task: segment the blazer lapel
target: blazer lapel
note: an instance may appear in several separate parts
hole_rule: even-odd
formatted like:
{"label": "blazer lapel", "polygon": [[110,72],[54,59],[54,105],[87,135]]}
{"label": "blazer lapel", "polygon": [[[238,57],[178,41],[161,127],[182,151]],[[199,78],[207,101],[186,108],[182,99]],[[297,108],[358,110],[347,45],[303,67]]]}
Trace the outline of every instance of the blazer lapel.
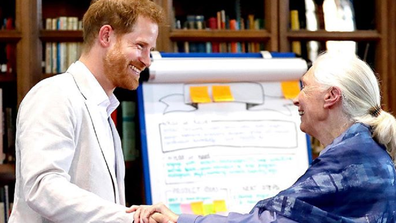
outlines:
{"label": "blazer lapel", "polygon": [[121,141],[119,135],[115,126],[112,120],[110,119],[109,121],[112,131],[114,143],[115,151],[115,164],[116,168],[115,169],[116,173],[116,177],[117,183],[120,202],[120,203],[125,205],[125,189],[124,180],[125,170],[125,166],[122,148]]}
{"label": "blazer lapel", "polygon": [[[110,139],[109,141],[106,132],[109,126],[105,126],[102,119],[97,103],[92,100],[90,101],[92,92],[90,86],[90,82],[86,76],[91,74],[87,74],[83,72],[79,69],[74,69],[75,64],[74,64],[66,71],[72,75],[78,88],[85,99],[85,104],[91,120],[93,130],[98,142],[99,148],[103,156],[105,164],[107,167],[111,176],[112,180],[115,185],[116,181],[117,183],[115,170],[112,165],[115,161],[110,159],[109,154],[106,150],[106,148],[113,148],[113,143]],[[117,190],[116,185],[114,189],[115,191],[115,195]]]}

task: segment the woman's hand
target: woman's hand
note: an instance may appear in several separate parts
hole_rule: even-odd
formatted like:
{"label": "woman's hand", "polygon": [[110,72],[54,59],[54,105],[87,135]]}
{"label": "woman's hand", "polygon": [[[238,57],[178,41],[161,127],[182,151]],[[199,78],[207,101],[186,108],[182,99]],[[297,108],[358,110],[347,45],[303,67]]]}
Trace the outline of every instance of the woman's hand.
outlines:
{"label": "woman's hand", "polygon": [[135,212],[134,217],[134,222],[137,223],[176,223],[178,219],[179,216],[174,213],[162,203],[156,203],[158,204],[150,205],[134,205],[127,209],[127,213]]}

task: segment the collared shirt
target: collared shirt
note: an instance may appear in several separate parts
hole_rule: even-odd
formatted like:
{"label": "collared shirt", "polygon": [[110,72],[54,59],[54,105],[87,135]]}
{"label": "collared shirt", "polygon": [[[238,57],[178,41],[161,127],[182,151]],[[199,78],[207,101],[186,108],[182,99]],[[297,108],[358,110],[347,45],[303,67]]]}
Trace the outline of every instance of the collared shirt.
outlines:
{"label": "collared shirt", "polygon": [[[101,112],[100,113],[102,117],[103,126],[108,126],[106,133],[108,138],[114,141],[113,137],[113,133],[109,123],[109,119],[111,115],[119,105],[120,103],[113,93],[109,96],[108,96],[93,74],[89,72],[91,75],[87,75],[87,80],[91,83],[93,99],[97,104]],[[103,151],[106,155],[106,157],[110,157],[110,161],[109,166],[115,168],[116,164],[114,142],[111,146],[110,144],[109,147],[103,148]],[[84,64],[79,61],[76,61],[75,65],[84,69],[88,70]]]}

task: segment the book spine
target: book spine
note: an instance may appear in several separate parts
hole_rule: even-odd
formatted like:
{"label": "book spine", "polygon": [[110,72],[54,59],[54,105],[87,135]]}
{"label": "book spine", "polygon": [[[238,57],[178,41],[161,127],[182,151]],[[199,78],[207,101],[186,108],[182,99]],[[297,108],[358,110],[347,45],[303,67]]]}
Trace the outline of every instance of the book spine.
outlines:
{"label": "book spine", "polygon": [[[300,28],[299,19],[298,10],[291,10],[290,13],[291,30],[299,30]],[[299,41],[292,41],[292,52],[296,53],[297,55],[301,55],[301,42]]]}
{"label": "book spine", "polygon": [[132,161],[136,159],[139,155],[136,146],[135,120],[136,106],[135,102],[129,101],[122,101],[121,103],[122,115],[122,143],[125,161]]}
{"label": "book spine", "polygon": [[4,151],[4,136],[5,128],[4,121],[3,104],[3,90],[4,89],[0,88],[0,163],[2,164],[4,161],[5,154]]}

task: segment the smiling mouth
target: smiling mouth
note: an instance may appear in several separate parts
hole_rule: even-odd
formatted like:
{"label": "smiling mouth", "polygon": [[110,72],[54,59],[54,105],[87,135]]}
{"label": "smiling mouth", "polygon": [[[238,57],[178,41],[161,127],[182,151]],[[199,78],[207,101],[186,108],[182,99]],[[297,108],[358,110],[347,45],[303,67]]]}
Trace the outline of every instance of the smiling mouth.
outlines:
{"label": "smiling mouth", "polygon": [[299,114],[300,116],[304,115],[304,111],[303,110],[299,110]]}
{"label": "smiling mouth", "polygon": [[136,67],[132,65],[129,65],[129,69],[131,69],[138,77],[140,75],[141,71],[141,70]]}

